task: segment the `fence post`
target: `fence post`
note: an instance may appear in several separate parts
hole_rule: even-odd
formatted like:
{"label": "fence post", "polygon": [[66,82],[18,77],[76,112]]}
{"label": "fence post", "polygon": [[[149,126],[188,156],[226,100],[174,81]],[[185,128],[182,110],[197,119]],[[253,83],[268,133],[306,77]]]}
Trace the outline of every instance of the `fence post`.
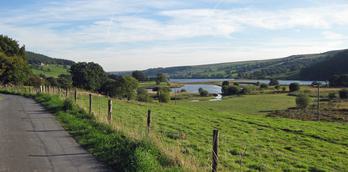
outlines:
{"label": "fence post", "polygon": [[68,97],[68,88],[65,88],[65,97]]}
{"label": "fence post", "polygon": [[151,119],[151,110],[148,110],[147,117],[147,133],[151,132],[150,131]]}
{"label": "fence post", "polygon": [[112,101],[110,98],[108,101],[108,114],[107,119],[110,124],[112,120]]}
{"label": "fence post", "polygon": [[212,160],[212,172],[216,172],[217,171],[218,155],[218,129],[214,129],[213,132],[213,145]]}
{"label": "fence post", "polygon": [[74,94],[74,98],[76,104],[77,98],[77,89],[75,87]]}
{"label": "fence post", "polygon": [[89,94],[89,114],[92,114],[92,94]]}

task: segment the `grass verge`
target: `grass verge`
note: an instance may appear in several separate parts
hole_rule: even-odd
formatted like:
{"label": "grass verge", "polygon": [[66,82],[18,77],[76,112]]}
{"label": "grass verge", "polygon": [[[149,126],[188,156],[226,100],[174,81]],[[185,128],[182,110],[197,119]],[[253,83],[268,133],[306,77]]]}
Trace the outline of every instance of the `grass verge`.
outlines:
{"label": "grass verge", "polygon": [[139,141],[133,140],[127,137],[122,133],[113,130],[107,125],[96,122],[92,115],[86,115],[87,113],[82,109],[81,109],[69,100],[63,100],[57,96],[42,94],[33,95],[29,94],[24,94],[8,91],[0,91],[3,93],[20,95],[33,98],[51,112],[54,113],[65,129],[75,138],[77,142],[100,161],[103,162],[116,171],[182,171],[182,169],[158,150],[150,141],[146,140]]}

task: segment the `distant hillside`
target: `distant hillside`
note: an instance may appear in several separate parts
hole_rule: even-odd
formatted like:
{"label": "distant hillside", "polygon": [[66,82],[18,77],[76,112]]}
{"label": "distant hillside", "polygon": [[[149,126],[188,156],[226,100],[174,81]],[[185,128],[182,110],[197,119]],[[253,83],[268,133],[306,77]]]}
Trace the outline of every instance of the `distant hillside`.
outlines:
{"label": "distant hillside", "polygon": [[[168,74],[172,78],[229,78],[262,79],[276,78],[277,79],[320,79],[315,75],[303,75],[308,72],[312,70],[311,66],[318,65],[320,64],[320,62],[326,63],[327,60],[336,60],[336,58],[332,58],[339,54],[343,57],[348,50],[338,50],[317,54],[295,55],[283,58],[267,60],[252,61],[236,62],[204,65],[192,66],[169,67],[167,68],[157,68],[149,69],[144,71],[148,76],[153,77],[157,75],[157,73],[164,73]],[[127,74],[130,72],[121,72],[115,74]],[[306,68],[307,72],[305,70]]]}
{"label": "distant hillside", "polygon": [[26,56],[28,60],[28,63],[32,65],[40,65],[41,63],[46,64],[64,65],[70,66],[74,64],[75,62],[70,60],[60,59],[52,58],[44,55],[31,52],[27,51],[26,52]]}
{"label": "distant hillside", "polygon": [[299,73],[300,78],[304,79],[313,80],[329,80],[331,79],[333,75],[337,75],[348,74],[348,50],[345,50],[332,55],[324,60],[301,70],[300,75]]}

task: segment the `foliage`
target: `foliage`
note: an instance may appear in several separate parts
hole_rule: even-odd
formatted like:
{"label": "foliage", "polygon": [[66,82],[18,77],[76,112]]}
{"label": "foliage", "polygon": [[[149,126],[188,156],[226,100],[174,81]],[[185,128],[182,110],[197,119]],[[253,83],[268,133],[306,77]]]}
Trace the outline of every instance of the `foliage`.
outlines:
{"label": "foliage", "polygon": [[87,63],[85,62],[81,62],[75,64],[71,66],[71,74],[72,76],[73,86],[89,90],[99,90],[106,80],[106,74],[103,69],[100,65],[92,62]]}
{"label": "foliage", "polygon": [[160,82],[158,83],[163,82],[167,82],[168,80],[168,78],[166,74],[162,73],[158,73],[157,75],[156,82]]}
{"label": "foliage", "polygon": [[328,96],[329,100],[333,100],[337,98],[337,97],[336,93],[329,93]]}
{"label": "foliage", "polygon": [[289,92],[293,92],[301,90],[300,89],[300,84],[298,83],[291,83],[289,86]]}
{"label": "foliage", "polygon": [[329,81],[331,86],[338,87],[348,87],[348,74],[343,74],[345,75],[333,75],[330,79]]}
{"label": "foliage", "polygon": [[260,89],[267,89],[268,87],[268,85],[264,83],[261,83],[260,85]]}
{"label": "foliage", "polygon": [[25,56],[25,48],[24,46],[20,47],[17,41],[9,37],[4,35],[0,35],[0,52],[3,52],[5,55],[10,57],[15,56],[24,58]]}
{"label": "foliage", "polygon": [[133,77],[139,81],[147,81],[147,77],[144,72],[140,71],[133,71],[132,73],[132,77]]}
{"label": "foliage", "polygon": [[310,105],[311,101],[310,97],[306,94],[299,94],[296,98],[296,103],[297,107],[301,109],[305,109],[306,108]]}
{"label": "foliage", "polygon": [[70,66],[76,63],[70,60],[60,59],[53,58],[40,54],[32,52],[26,51],[25,54],[27,58],[29,64],[33,65],[37,65],[46,64],[44,65],[50,64],[66,66]]}
{"label": "foliage", "polygon": [[16,57],[18,56],[9,57],[4,54],[0,52],[0,83],[5,84],[19,84],[19,85],[24,83],[28,80],[30,73],[29,69],[25,60],[23,57]]}
{"label": "foliage", "polygon": [[144,88],[138,88],[137,91],[137,100],[143,102],[152,102],[152,98],[151,97],[148,93],[148,91]]}
{"label": "foliage", "polygon": [[348,90],[347,89],[343,89],[339,91],[339,97],[342,99],[348,99]]}
{"label": "foliage", "polygon": [[157,92],[158,96],[159,102],[164,103],[168,103],[170,100],[171,99],[170,94],[170,89],[167,87],[159,87]]}
{"label": "foliage", "polygon": [[198,90],[201,97],[207,97],[209,94],[210,93],[206,90],[202,88],[198,88],[200,89]]}
{"label": "foliage", "polygon": [[137,89],[139,84],[137,80],[134,78],[130,76],[126,76],[122,78],[121,82],[121,86],[122,92],[127,99],[130,100],[135,98]]}
{"label": "foliage", "polygon": [[275,79],[270,79],[270,81],[269,85],[271,86],[275,86],[279,85],[279,81]]}

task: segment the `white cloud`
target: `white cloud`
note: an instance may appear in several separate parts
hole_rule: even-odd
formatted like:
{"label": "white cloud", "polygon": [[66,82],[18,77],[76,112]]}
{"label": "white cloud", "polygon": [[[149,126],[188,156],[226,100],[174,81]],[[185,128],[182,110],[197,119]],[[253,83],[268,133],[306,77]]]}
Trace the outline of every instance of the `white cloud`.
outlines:
{"label": "white cloud", "polygon": [[[65,0],[47,4],[31,9],[19,9],[14,13],[8,12],[0,17],[0,28],[1,32],[11,36],[26,44],[28,49],[57,57],[67,57],[80,61],[96,61],[102,64],[108,70],[120,70],[184,64],[193,64],[277,57],[296,53],[317,52],[333,49],[343,48],[348,44],[342,35],[347,33],[338,34],[333,30],[337,27],[344,27],[348,25],[348,4],[332,5],[324,5],[312,7],[266,10],[266,9],[246,7],[240,8],[222,8],[224,3],[241,3],[245,1],[233,0],[203,0],[214,5],[210,8],[197,6],[198,1],[183,1],[143,0],[128,2],[120,0],[81,0],[75,1]],[[258,40],[256,47],[249,43],[234,44],[227,42],[239,33],[243,33],[249,28],[256,30],[270,30],[277,32],[285,29],[292,30],[308,29],[319,30],[318,38],[322,41],[298,40],[294,38],[275,38],[271,35],[266,35],[270,38],[266,40]],[[119,44],[135,44],[137,43],[150,44],[146,46],[131,46],[126,49],[119,48]],[[211,41],[205,42],[188,40],[207,36]],[[108,44],[108,47],[90,47],[97,44]],[[159,45],[158,41],[166,41],[167,45]],[[225,42],[214,41],[222,38]],[[145,63],[138,63],[140,58]],[[254,0],[248,0],[249,4]]]}

